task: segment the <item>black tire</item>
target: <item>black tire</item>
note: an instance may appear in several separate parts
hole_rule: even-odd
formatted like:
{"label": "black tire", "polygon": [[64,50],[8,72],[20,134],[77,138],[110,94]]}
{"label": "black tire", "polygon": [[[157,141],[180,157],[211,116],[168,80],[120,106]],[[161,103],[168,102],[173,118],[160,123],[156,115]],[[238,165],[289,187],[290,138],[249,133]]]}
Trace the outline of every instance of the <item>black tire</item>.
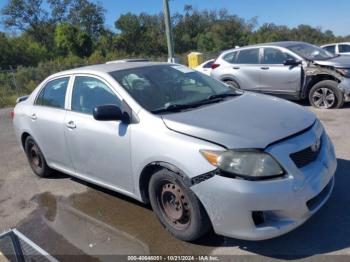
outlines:
{"label": "black tire", "polygon": [[[344,102],[344,97],[341,91],[339,90],[337,82],[332,80],[325,80],[319,82],[312,87],[309,93],[309,101],[311,105],[317,108],[326,109],[336,108],[340,108],[343,106]],[[328,97],[329,99],[326,98]]]}
{"label": "black tire", "polygon": [[153,210],[163,226],[174,236],[179,239],[185,241],[193,241],[199,238],[208,232],[211,228],[211,224],[207,214],[202,205],[198,199],[191,190],[186,187],[179,176],[171,171],[163,168],[152,175],[149,185],[149,196],[151,205]]}
{"label": "black tire", "polygon": [[50,176],[52,171],[47,164],[47,163],[43,154],[39,147],[35,141],[31,136],[28,136],[25,141],[25,150],[29,164],[34,173],[40,177],[48,177]]}
{"label": "black tire", "polygon": [[236,81],[232,80],[225,80],[224,83],[234,88],[240,89],[240,87],[238,83]]}

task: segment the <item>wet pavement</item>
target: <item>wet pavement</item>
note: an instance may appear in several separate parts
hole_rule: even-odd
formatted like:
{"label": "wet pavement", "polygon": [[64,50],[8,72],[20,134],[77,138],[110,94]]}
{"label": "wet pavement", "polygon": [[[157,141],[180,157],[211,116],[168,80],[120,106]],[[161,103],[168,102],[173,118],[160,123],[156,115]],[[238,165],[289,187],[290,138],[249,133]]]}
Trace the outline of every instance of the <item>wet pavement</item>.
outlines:
{"label": "wet pavement", "polygon": [[0,109],[0,232],[15,227],[50,254],[63,261],[71,260],[77,256],[85,261],[108,260],[108,255],[131,255],[168,254],[226,255],[258,255],[267,258],[286,259],[311,258],[316,255],[335,254],[339,255],[350,254],[350,196],[349,192],[350,178],[350,107],[343,109],[327,111],[314,110],[323,122],[335,145],[338,158],[338,167],[334,192],[327,204],[313,217],[302,226],[289,234],[275,239],[257,242],[242,241],[216,235],[212,232],[193,243],[182,242],[174,238],[163,229],[150,208],[122,195],[87,183],[60,173],[49,179],[40,179],[31,172],[24,154],[15,138],[11,122],[8,116],[9,109]]}

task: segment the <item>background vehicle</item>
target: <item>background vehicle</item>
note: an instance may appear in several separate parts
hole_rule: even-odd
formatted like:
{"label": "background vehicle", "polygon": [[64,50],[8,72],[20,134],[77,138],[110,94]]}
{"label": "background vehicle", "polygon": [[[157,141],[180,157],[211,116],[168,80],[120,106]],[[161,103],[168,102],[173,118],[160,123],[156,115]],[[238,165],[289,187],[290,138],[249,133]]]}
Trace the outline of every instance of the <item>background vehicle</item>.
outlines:
{"label": "background vehicle", "polygon": [[195,70],[210,76],[211,70],[211,65],[214,63],[215,59],[211,59],[211,60],[206,61],[195,68],[194,68]]}
{"label": "background vehicle", "polygon": [[299,106],[281,99],[235,90],[212,78],[180,65],[164,63],[142,62],[126,62],[91,66],[58,73],[48,78],[26,99],[16,105],[13,116],[13,121],[17,137],[26,153],[31,168],[37,176],[46,177],[55,169],[150,204],[161,223],[177,238],[189,241],[198,238],[213,228],[216,233],[232,237],[255,240],[271,238],[285,233],[299,226],[323,206],[332,192],[334,181],[333,177],[337,164],[332,143],[315,115]]}
{"label": "background vehicle", "polygon": [[329,44],[321,46],[321,48],[325,49],[325,50],[334,54],[345,55],[350,55],[350,42],[344,42],[342,43],[337,43]]}
{"label": "background vehicle", "polygon": [[211,76],[228,84],[234,87],[257,92],[261,92],[279,96],[293,100],[298,100],[308,98],[312,105],[319,108],[338,108],[342,106],[345,101],[350,101],[350,57],[339,57],[313,45],[301,42],[278,42],[255,45],[242,48],[225,51],[218,57],[212,66]]}

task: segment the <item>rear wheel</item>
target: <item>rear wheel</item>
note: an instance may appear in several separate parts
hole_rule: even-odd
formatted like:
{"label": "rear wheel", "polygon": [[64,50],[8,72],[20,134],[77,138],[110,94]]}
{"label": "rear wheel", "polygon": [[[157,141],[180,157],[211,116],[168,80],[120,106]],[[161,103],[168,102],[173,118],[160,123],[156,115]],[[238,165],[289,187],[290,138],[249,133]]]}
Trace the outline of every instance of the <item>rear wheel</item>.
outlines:
{"label": "rear wheel", "polygon": [[330,80],[326,80],[318,83],[313,86],[310,91],[309,96],[309,100],[311,105],[317,108],[323,109],[338,108],[342,107],[344,103],[344,99],[342,93],[338,88],[338,83],[334,81]]}
{"label": "rear wheel", "polygon": [[25,150],[30,166],[35,174],[41,177],[46,177],[50,176],[51,172],[51,170],[48,166],[44,157],[39,147],[31,136],[28,136],[25,141]]}
{"label": "rear wheel", "polygon": [[236,81],[232,80],[226,80],[223,82],[231,87],[235,88],[240,89],[240,87],[238,83]]}
{"label": "rear wheel", "polygon": [[186,241],[192,241],[200,237],[209,231],[210,227],[210,221],[202,205],[192,191],[184,185],[180,177],[174,173],[166,169],[163,169],[152,175],[149,186],[149,192],[150,200],[153,210],[164,227],[173,235],[177,238]]}

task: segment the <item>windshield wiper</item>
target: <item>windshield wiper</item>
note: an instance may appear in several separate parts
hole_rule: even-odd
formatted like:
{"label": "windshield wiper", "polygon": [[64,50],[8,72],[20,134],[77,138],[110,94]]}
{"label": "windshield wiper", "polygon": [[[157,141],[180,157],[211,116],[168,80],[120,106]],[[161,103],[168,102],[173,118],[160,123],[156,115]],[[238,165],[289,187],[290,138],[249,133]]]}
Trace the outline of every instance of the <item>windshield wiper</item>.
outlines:
{"label": "windshield wiper", "polygon": [[194,104],[172,104],[168,106],[163,108],[152,110],[151,112],[155,114],[159,113],[168,112],[174,112],[179,111],[190,108],[194,107]]}
{"label": "windshield wiper", "polygon": [[197,107],[202,106],[208,104],[215,103],[223,101],[224,98],[229,97],[241,95],[238,93],[222,93],[224,94],[220,94],[212,95],[210,96],[205,99],[192,103],[186,104],[172,104],[166,107],[158,109],[156,109],[152,111],[151,112],[155,114],[159,113],[168,112],[175,112]]}
{"label": "windshield wiper", "polygon": [[209,96],[206,100],[211,100],[221,98],[231,97],[241,95],[238,93],[224,93],[222,94],[217,94]]}
{"label": "windshield wiper", "polygon": [[187,109],[194,108],[208,104],[215,103],[222,101],[224,99],[221,97],[212,97],[214,98],[209,98],[192,103],[186,104],[172,104],[166,107],[158,109],[156,109],[150,112],[157,114],[157,113],[170,112],[174,112],[181,111]]}

